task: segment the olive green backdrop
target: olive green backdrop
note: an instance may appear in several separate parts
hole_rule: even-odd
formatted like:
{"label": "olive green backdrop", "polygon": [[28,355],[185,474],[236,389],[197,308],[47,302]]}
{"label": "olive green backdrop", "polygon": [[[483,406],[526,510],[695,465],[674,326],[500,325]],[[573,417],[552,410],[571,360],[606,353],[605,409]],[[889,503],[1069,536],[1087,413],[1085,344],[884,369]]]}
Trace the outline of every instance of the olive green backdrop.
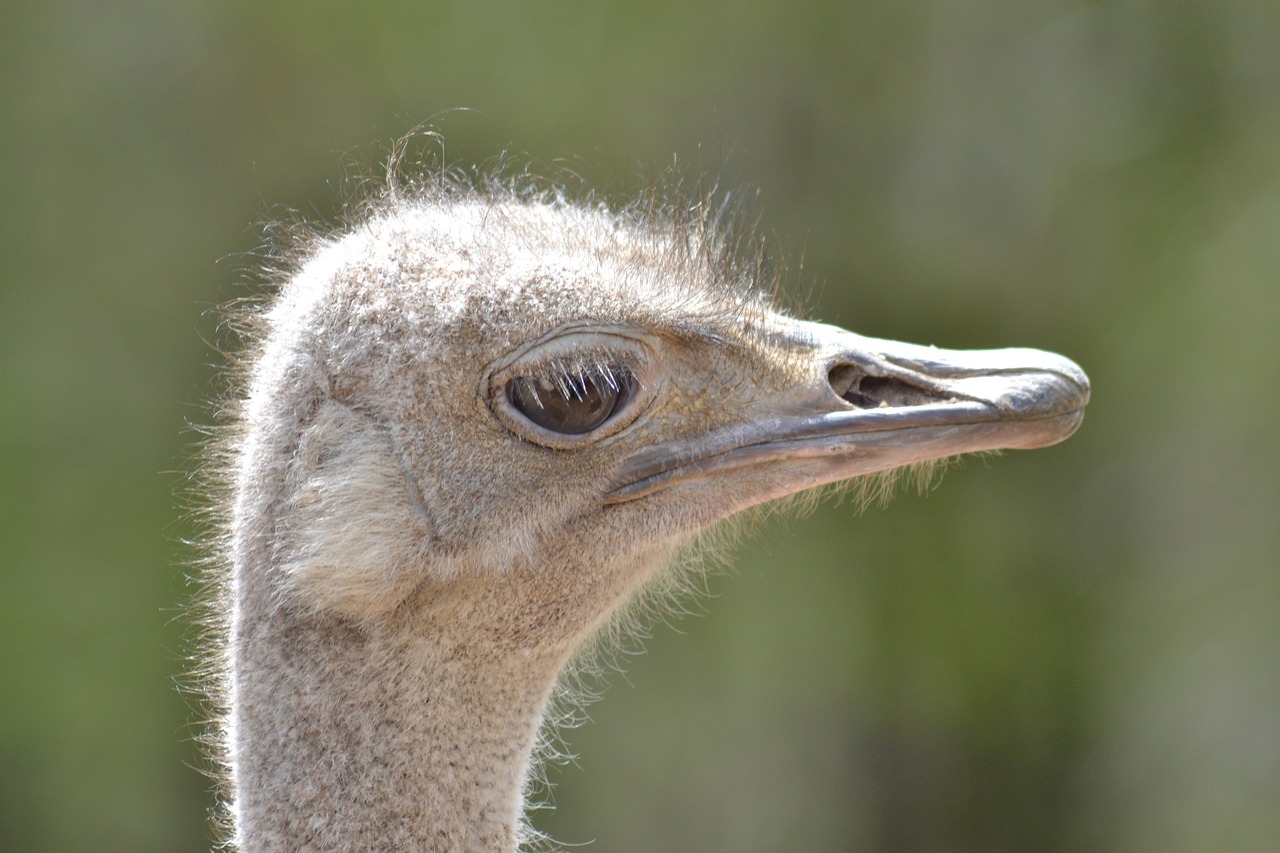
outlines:
{"label": "olive green backdrop", "polygon": [[603,851],[1268,851],[1280,840],[1280,394],[1280,5],[1266,0],[738,2],[196,2],[52,0],[0,8],[0,849],[7,851],[205,851],[209,794],[192,741],[196,716],[174,686],[184,660],[190,522],[179,497],[219,360],[216,306],[249,291],[245,255],[262,242],[261,221],[291,208],[316,221],[334,218],[345,161],[372,165],[389,142],[424,121],[444,132],[446,160],[468,165],[510,149],[624,195],[674,158],[727,185],[757,188],[761,228],[776,235],[808,314],[871,334],[950,346],[1033,345],[1068,353],[1091,373],[1095,398],[1080,434],[1058,448],[967,462],[925,497],[904,493],[885,509],[829,505],[800,522],[768,522],[734,554],[735,571],[713,579],[705,614],[661,626],[568,739],[579,761],[551,772],[557,811],[536,818],[556,838]]}

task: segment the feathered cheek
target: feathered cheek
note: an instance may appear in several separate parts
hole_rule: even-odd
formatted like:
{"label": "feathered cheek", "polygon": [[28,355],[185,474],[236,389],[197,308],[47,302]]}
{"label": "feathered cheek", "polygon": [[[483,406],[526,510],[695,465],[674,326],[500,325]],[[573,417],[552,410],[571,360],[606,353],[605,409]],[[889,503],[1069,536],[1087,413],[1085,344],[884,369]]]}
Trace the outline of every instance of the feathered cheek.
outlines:
{"label": "feathered cheek", "polygon": [[281,568],[293,600],[306,607],[337,612],[359,619],[371,619],[394,609],[425,578],[434,534],[429,521],[413,500],[411,490],[386,428],[344,404],[330,399],[323,403],[304,432],[290,480],[294,484],[285,514]]}

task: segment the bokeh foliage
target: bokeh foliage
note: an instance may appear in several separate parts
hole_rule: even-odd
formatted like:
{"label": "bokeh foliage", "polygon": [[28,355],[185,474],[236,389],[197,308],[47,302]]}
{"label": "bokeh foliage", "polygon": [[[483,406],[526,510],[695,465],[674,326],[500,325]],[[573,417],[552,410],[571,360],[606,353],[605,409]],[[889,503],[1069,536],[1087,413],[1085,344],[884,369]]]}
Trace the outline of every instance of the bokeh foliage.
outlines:
{"label": "bokeh foliage", "polygon": [[220,358],[216,306],[249,291],[245,257],[262,243],[261,223],[284,209],[332,221],[345,160],[376,164],[378,148],[424,121],[442,129],[448,162],[480,163],[507,149],[623,195],[675,157],[725,185],[757,187],[761,227],[776,234],[810,314],[872,334],[951,346],[1034,345],[1069,353],[1091,372],[1096,397],[1082,431],[1065,446],[964,464],[924,499],[911,494],[862,515],[833,504],[798,524],[769,522],[735,555],[736,572],[712,580],[708,615],[661,627],[569,739],[581,766],[552,770],[556,810],[537,822],[565,843],[598,839],[598,850],[938,850],[1265,851],[1280,840],[1280,451],[1280,50],[1280,6],[1268,0],[868,0],[864,2],[191,2],[52,0],[0,7],[0,765],[0,850],[207,850],[207,783],[195,770],[194,713],[173,686],[184,666],[190,521],[179,497]]}

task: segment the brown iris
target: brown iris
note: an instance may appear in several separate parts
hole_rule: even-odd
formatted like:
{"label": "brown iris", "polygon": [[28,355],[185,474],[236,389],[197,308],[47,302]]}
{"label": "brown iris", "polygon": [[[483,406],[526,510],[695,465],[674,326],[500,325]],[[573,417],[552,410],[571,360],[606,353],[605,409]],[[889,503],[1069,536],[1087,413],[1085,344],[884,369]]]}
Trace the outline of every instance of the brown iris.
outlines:
{"label": "brown iris", "polygon": [[521,375],[512,379],[506,384],[506,394],[512,406],[537,426],[559,434],[576,435],[588,433],[602,426],[632,394],[636,380],[629,372],[616,368],[599,367],[557,377],[558,382]]}

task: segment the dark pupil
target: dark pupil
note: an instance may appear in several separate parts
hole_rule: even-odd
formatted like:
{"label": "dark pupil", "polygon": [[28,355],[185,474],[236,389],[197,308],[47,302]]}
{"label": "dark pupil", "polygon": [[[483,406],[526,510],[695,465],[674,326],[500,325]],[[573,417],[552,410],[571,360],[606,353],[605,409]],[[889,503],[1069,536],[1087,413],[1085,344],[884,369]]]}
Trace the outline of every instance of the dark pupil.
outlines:
{"label": "dark pupil", "polygon": [[591,372],[578,376],[567,376],[563,385],[544,384],[530,377],[517,377],[506,384],[508,396],[513,406],[535,424],[557,433],[574,435],[590,432],[608,420],[626,394],[625,374],[618,370],[607,377]]}

